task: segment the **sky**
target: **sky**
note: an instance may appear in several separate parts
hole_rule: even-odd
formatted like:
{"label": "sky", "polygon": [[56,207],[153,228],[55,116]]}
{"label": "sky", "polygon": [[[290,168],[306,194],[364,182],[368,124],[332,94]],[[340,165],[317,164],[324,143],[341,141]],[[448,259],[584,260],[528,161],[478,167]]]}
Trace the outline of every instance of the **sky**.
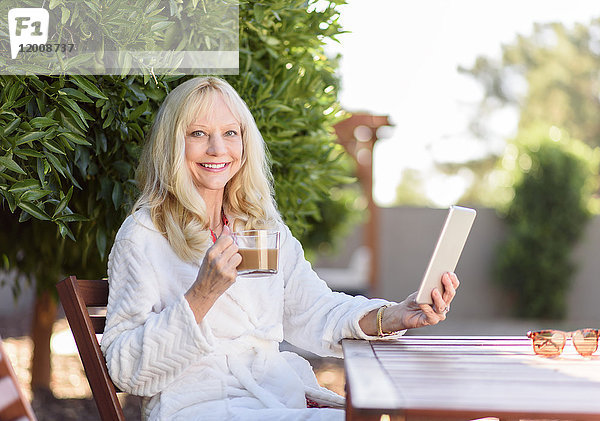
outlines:
{"label": "sky", "polygon": [[597,1],[588,0],[419,0],[348,0],[348,4],[339,6],[341,24],[349,33],[338,36],[340,44],[329,43],[326,48],[329,53],[342,52],[339,72],[341,79],[340,101],[344,109],[355,112],[362,111],[389,116],[394,128],[382,132],[374,153],[374,198],[380,206],[390,206],[396,195],[396,188],[405,169],[415,169],[427,175],[426,193],[440,208],[455,203],[468,184],[465,178],[443,176],[432,171],[433,159],[458,162],[486,154],[489,148],[500,153],[505,145],[502,139],[515,134],[518,115],[508,110],[495,121],[495,128],[500,136],[485,147],[469,134],[468,124],[482,94],[481,87],[471,77],[457,73],[458,66],[470,68],[479,55],[500,58],[502,44],[512,43],[519,34],[527,36],[532,33],[534,23],[561,22],[570,27],[575,22],[588,23],[600,14]]}

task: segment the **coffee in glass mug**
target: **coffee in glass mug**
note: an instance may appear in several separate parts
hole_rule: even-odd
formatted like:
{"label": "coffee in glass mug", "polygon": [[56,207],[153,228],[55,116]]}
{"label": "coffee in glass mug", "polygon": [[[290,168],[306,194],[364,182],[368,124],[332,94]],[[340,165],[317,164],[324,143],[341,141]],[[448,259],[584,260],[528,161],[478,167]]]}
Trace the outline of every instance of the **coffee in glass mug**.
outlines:
{"label": "coffee in glass mug", "polygon": [[242,257],[242,261],[237,268],[238,275],[250,276],[263,276],[277,273],[278,269],[278,262],[280,235],[279,231],[273,230],[249,230],[247,231],[235,232],[233,236],[239,250],[238,252]]}

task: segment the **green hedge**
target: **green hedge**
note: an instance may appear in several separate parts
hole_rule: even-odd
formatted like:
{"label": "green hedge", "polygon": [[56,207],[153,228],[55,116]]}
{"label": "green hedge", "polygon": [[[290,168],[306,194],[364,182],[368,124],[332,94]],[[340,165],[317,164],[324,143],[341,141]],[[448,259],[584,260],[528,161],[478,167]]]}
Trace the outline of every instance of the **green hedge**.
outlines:
{"label": "green hedge", "polygon": [[496,276],[498,283],[508,290],[512,299],[514,314],[519,317],[561,319],[567,314],[567,295],[576,269],[571,260],[572,250],[579,240],[591,215],[590,209],[592,194],[596,188],[598,169],[598,150],[594,151],[582,142],[569,138],[556,127],[543,126],[521,133],[510,148],[516,153],[510,154],[507,165],[515,167],[512,187],[514,195],[505,215],[509,230],[507,238],[500,248],[497,259]]}
{"label": "green hedge", "polygon": [[[105,273],[106,255],[117,229],[129,210],[137,192],[133,179],[141,145],[158,108],[167,93],[188,77],[159,77],[157,83],[149,76],[1,76],[0,82],[0,250],[5,268],[15,268],[38,281],[38,290],[51,289],[60,276],[71,273],[84,277],[98,277]],[[323,212],[330,207],[338,210],[338,217],[326,226],[319,226],[319,241],[331,241],[331,235],[346,223],[351,210],[331,203],[329,191],[352,182],[349,160],[335,141],[332,126],[340,117],[337,95],[336,61],[324,56],[322,45],[325,38],[339,34],[335,1],[321,11],[311,11],[313,2],[297,1],[249,2],[240,3],[240,75],[225,77],[247,102],[268,145],[272,160],[279,209],[292,230],[309,248],[317,245],[308,241]],[[197,3],[197,7],[187,6],[187,13],[202,14],[202,5]]]}

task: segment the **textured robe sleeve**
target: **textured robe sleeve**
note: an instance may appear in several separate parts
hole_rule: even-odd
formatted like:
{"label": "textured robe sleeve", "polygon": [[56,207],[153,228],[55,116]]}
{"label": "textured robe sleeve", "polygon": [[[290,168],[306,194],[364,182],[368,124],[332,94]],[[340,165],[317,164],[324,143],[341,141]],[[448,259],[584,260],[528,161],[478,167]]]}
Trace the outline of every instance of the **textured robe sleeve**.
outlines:
{"label": "textured robe sleeve", "polygon": [[188,303],[183,296],[171,303],[165,304],[160,302],[158,282],[169,282],[169,279],[157,279],[157,272],[152,265],[155,260],[148,248],[127,239],[117,239],[109,256],[108,272],[110,285],[107,312],[107,322],[101,344],[111,378],[118,387],[128,393],[143,396],[151,396],[161,391],[195,360],[211,351],[213,339],[212,333],[205,322],[197,324]]}
{"label": "textured robe sleeve", "polygon": [[[322,356],[341,356],[341,340],[345,338],[370,339],[376,338],[366,335],[359,326],[360,319],[370,311],[390,302],[379,299],[370,299],[360,296],[353,297],[346,294],[331,291],[324,281],[313,271],[309,262],[305,260],[303,250],[300,243],[294,238],[288,228],[284,227],[281,233],[281,258],[280,263],[285,281],[283,326],[284,330],[284,339],[294,345]],[[401,330],[395,337],[406,332]]]}

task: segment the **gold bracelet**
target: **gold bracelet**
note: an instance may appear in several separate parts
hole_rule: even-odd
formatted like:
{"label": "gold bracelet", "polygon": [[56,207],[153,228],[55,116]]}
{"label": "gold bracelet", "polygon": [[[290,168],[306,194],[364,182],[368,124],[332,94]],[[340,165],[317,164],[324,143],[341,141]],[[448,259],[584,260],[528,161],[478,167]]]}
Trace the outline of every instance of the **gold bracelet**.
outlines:
{"label": "gold bracelet", "polygon": [[388,333],[384,333],[382,329],[382,325],[383,313],[385,309],[391,305],[392,304],[387,304],[380,307],[377,313],[376,319],[377,321],[377,332],[379,337],[389,336],[390,335],[395,333],[396,332]]}

